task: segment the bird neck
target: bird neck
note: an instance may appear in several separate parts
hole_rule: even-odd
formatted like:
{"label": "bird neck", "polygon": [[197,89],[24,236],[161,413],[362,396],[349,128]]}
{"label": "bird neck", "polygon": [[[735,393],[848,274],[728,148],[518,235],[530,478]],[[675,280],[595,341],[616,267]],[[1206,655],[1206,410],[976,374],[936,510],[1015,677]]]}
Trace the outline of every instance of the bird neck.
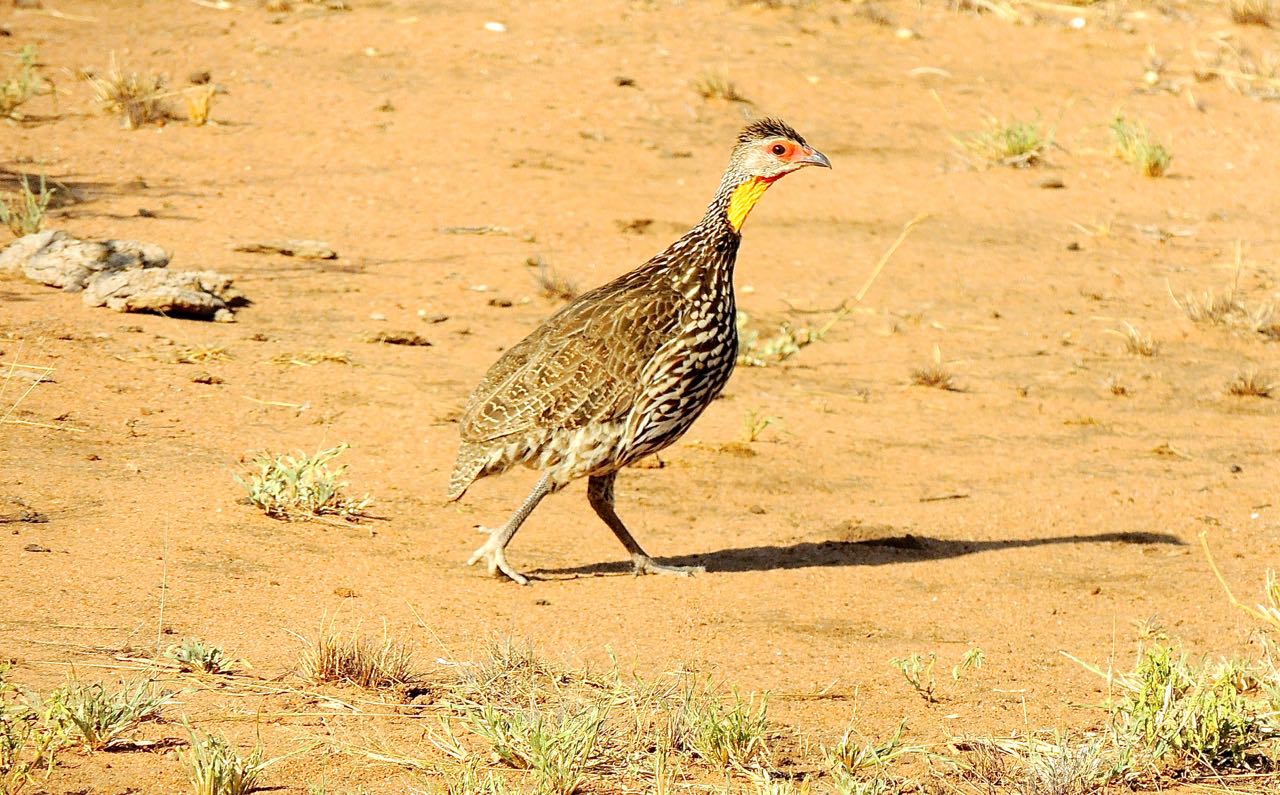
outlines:
{"label": "bird neck", "polygon": [[751,210],[778,177],[750,177],[729,186],[723,186],[720,192],[727,192],[728,196],[724,210],[724,216],[733,232],[741,234],[742,226]]}

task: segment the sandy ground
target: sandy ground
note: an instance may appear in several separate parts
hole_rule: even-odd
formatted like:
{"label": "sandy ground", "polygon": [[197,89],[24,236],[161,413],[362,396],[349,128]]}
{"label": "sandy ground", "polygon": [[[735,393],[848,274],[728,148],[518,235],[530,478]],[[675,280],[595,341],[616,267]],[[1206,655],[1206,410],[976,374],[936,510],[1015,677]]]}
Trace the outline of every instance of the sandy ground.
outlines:
{"label": "sandy ground", "polygon": [[[1280,300],[1274,149],[1280,106],[1195,76],[1196,54],[1224,35],[1261,53],[1280,46],[1275,30],[1233,25],[1219,6],[1096,6],[1073,15],[1019,6],[1022,23],[936,5],[819,2],[779,8],[728,2],[472,3],[352,0],[353,10],[270,13],[246,0],[223,11],[193,2],[44,2],[44,10],[0,10],[6,52],[33,42],[59,93],[30,103],[26,122],[0,125],[0,176],[47,173],[69,196],[47,223],[85,237],[139,238],[171,249],[174,267],[228,272],[252,301],[230,325],[113,313],[13,276],[0,280],[0,362],[52,367],[51,382],[5,381],[0,442],[0,514],[26,506],[49,520],[0,527],[0,650],[24,684],[51,686],[73,662],[82,676],[119,676],[106,649],[150,649],[190,635],[221,645],[266,678],[285,675],[324,618],[387,628],[415,641],[429,675],[436,657],[466,658],[491,634],[527,638],[552,659],[657,672],[693,662],[746,691],[770,690],[775,720],[828,741],[853,717],[872,736],[906,721],[912,736],[931,743],[952,735],[1098,726],[1102,682],[1060,653],[1103,664],[1132,662],[1137,623],[1152,617],[1197,655],[1247,652],[1252,625],[1225,600],[1196,543],[1203,530],[1236,591],[1252,597],[1277,559],[1280,401],[1227,395],[1228,381],[1250,367],[1280,381],[1280,346],[1264,334],[1190,323],[1169,293],[1237,290],[1250,307]],[[821,324],[856,291],[909,219],[927,213],[855,312],[783,364],[737,370],[726,392],[655,468],[627,470],[618,481],[619,511],[654,555],[708,568],[693,580],[624,575],[622,549],[589,510],[581,483],[544,502],[515,541],[509,557],[539,579],[524,589],[461,565],[479,541],[473,526],[501,521],[535,480],[527,471],[477,483],[460,505],[443,502],[462,401],[491,361],[557,308],[534,284],[531,256],[588,288],[643,262],[700,217],[744,118],[769,113],[788,119],[836,166],[788,176],[749,218],[738,264],[739,305],[760,329]],[[342,442],[352,491],[372,494],[379,519],[356,527],[272,521],[246,505],[232,477],[256,451],[312,450]],[[167,75],[175,88],[202,69],[222,88],[205,128],[177,122],[130,131],[97,111],[77,69],[106,71],[113,56],[124,68]],[[178,762],[153,754],[71,755],[47,792],[162,793],[182,786]],[[973,167],[953,141],[995,117],[1033,119],[1056,126],[1057,145],[1040,168]],[[401,772],[340,756],[303,755],[271,769],[267,783],[292,793],[322,779],[338,791],[403,792]],[[1144,121],[1175,155],[1167,178],[1146,179],[1112,155],[1108,122],[1117,110]],[[273,754],[333,728],[423,741],[420,728],[331,718],[265,720],[261,735]],[[318,262],[233,252],[234,243],[277,237],[322,238],[341,256]],[[920,700],[888,662],[915,652],[937,654],[940,704]],[[689,84],[712,74],[731,80],[751,104],[702,99]],[[184,707],[196,719],[259,710],[203,693]],[[960,392],[911,384],[936,351]],[[424,334],[430,348],[369,344],[364,338],[390,328]],[[986,667],[953,683],[948,669],[972,646],[986,650]],[[1151,358],[1125,352],[1125,322],[1159,343]],[[346,352],[351,363],[273,364],[307,351]],[[225,351],[221,360],[174,364],[178,349]],[[774,419],[755,442],[742,442],[750,414]],[[227,731],[252,738],[251,720],[225,718]],[[1166,62],[1154,88],[1143,78],[1155,57]],[[483,225],[509,231],[484,235],[450,233]]]}

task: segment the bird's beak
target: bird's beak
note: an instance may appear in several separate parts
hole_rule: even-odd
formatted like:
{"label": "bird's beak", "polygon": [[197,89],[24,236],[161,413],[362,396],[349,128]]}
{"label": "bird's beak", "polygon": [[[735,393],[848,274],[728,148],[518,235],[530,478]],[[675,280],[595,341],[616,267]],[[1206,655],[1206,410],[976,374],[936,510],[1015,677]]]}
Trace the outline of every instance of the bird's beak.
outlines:
{"label": "bird's beak", "polygon": [[793,161],[804,165],[814,165],[828,168],[832,168],[832,164],[826,156],[815,149],[805,147],[804,154]]}

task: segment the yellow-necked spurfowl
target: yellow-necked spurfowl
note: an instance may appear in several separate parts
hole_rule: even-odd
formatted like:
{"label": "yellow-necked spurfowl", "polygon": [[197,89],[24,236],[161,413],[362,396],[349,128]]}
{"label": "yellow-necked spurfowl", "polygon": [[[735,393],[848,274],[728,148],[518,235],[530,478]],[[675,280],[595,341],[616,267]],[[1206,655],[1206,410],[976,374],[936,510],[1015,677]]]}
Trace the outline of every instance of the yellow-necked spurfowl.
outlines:
{"label": "yellow-necked spurfowl", "polygon": [[505,549],[525,519],[545,496],[586,475],[590,505],[630,553],[635,572],[688,575],[702,568],[658,565],[637,543],[614,510],[613,484],[618,469],[668,446],[683,434],[725,386],[735,363],[738,346],[732,277],[744,219],[774,180],[808,165],[830,167],[830,161],[781,120],[765,119],[752,122],[739,135],[725,175],[703,219],[680,239],[638,268],[577,298],[498,359],[471,395],[460,424],[461,445],[449,485],[449,498],[456,501],[477,478],[503,472],[520,463],[544,473],[524,502],[503,526],[493,531],[467,564],[485,559],[491,574],[499,572],[522,585],[528,580],[505,561]]}

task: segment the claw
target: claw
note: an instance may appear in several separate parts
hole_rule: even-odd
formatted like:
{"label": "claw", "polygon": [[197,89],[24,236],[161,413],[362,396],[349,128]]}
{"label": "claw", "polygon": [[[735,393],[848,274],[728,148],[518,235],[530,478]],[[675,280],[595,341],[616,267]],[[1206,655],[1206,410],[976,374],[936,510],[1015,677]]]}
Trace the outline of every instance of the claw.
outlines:
{"label": "claw", "polygon": [[481,527],[480,532],[489,534],[489,539],[471,555],[467,562],[468,567],[483,559],[486,561],[488,571],[491,576],[497,575],[498,571],[519,585],[528,585],[529,579],[509,565],[505,558],[504,548],[501,542],[500,531],[494,531]]}
{"label": "claw", "polygon": [[647,574],[661,574],[685,577],[690,577],[696,574],[705,573],[705,566],[679,566],[658,564],[650,557],[646,555],[633,555],[633,570],[636,576]]}

